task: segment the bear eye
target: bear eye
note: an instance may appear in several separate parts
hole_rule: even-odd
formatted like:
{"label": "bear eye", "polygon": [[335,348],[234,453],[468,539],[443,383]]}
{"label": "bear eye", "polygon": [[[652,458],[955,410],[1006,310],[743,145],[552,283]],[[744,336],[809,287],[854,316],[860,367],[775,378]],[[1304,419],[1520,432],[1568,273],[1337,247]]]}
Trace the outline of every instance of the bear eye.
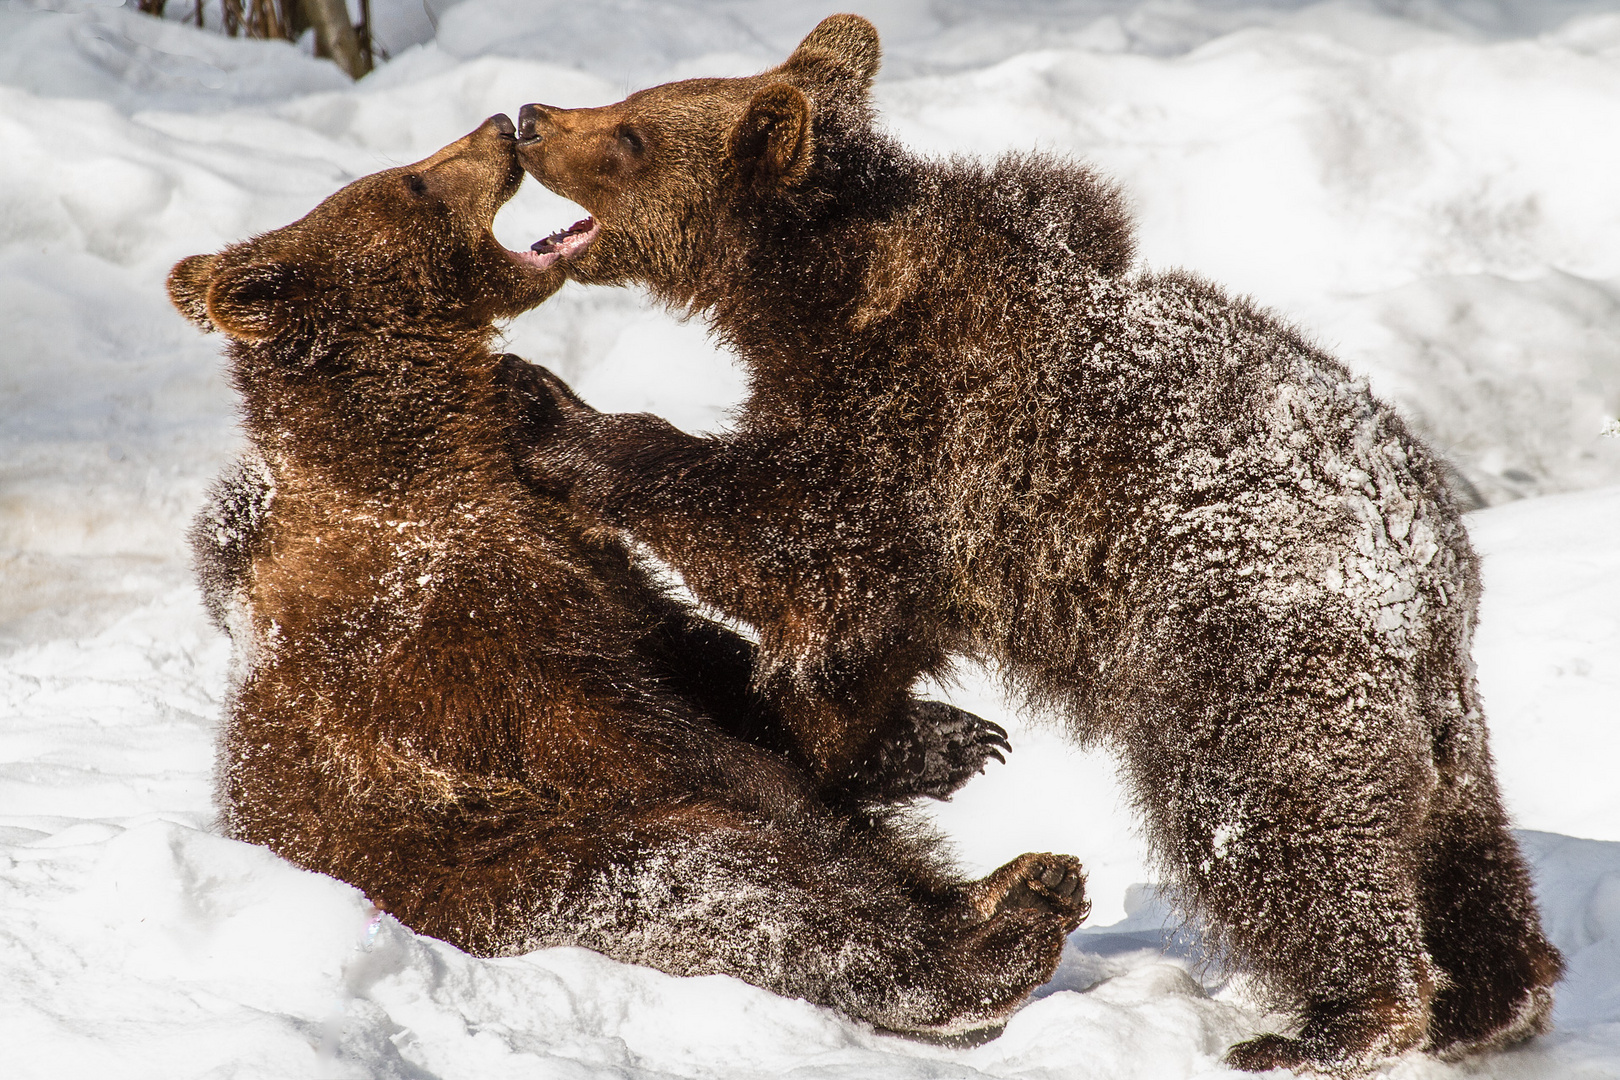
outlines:
{"label": "bear eye", "polygon": [[405,178],[405,182],[407,186],[414,194],[424,196],[428,194],[428,187],[422,177],[416,174],[407,174]]}
{"label": "bear eye", "polygon": [[639,155],[644,151],[644,142],[640,133],[631,128],[621,128],[618,137],[621,144],[630,152]]}

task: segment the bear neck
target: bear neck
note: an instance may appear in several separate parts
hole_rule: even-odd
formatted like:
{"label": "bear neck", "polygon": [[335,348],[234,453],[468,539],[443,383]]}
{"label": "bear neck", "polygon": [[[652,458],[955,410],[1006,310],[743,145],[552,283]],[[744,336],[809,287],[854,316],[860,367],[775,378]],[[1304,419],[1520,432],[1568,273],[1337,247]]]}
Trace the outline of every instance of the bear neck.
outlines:
{"label": "bear neck", "polygon": [[874,402],[890,403],[910,417],[905,424],[915,433],[917,418],[944,415],[940,405],[973,364],[1038,347],[1058,317],[1071,320],[1085,309],[1086,297],[1129,269],[1135,254],[1131,223],[1118,190],[1073,163],[1040,156],[1008,156],[993,162],[922,160],[867,129],[821,136],[830,147],[803,189],[767,202],[731,193],[708,262],[700,266],[688,297],[667,296],[682,307],[706,312],[717,337],[736,352],[749,371],[751,399],[744,415],[761,424],[817,424],[874,412]]}
{"label": "bear neck", "polygon": [[241,397],[245,431],[273,466],[318,484],[370,493],[389,493],[420,506],[424,494],[437,490],[453,498],[469,473],[498,477],[509,474],[518,489],[512,455],[511,407],[496,379],[497,358],[486,345],[493,328],[416,338],[364,336],[346,341],[330,335],[319,341],[286,339],[255,343],[232,342],[233,377]]}

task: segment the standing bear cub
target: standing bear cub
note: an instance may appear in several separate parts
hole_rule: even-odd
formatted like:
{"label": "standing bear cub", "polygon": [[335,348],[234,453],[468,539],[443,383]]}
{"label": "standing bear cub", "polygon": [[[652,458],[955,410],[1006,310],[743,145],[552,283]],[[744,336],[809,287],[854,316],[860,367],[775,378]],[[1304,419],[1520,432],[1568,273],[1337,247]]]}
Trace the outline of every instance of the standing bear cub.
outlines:
{"label": "standing bear cub", "polygon": [[626,548],[520,478],[518,449],[546,441],[548,399],[533,367],[489,350],[493,322],[544,301],[561,283],[569,245],[542,255],[506,251],[490,233],[491,220],[522,182],[511,121],[500,115],[428,159],[356,181],[293,225],[176,266],[168,286],[178,307],[199,325],[223,331],[252,453],[220,485],[193,533],[209,607],[235,641],[237,671],[219,751],[219,803],[226,832],[353,883],[411,927],[484,955],[571,944],[679,974],[727,973],[901,1032],[952,1033],[997,1023],[1048,976],[1086,907],[1078,864],[1066,856],[1027,855],[980,882],[949,873],[933,844],[874,802],[953,789],[1005,744],[999,729],[937,703],[907,702],[910,728],[880,756],[885,768],[829,793],[785,751],[780,718],[749,689],[752,647],[661,593]]}
{"label": "standing bear cub", "polygon": [[699,598],[759,630],[761,688],[823,783],[858,776],[906,720],[909,686],[962,652],[990,658],[1028,700],[1063,711],[1078,741],[1117,752],[1158,860],[1214,946],[1269,989],[1297,1026],[1231,1048],[1235,1067],[1350,1070],[1413,1048],[1451,1057],[1545,1031],[1562,960],[1542,935],[1523,860],[1506,826],[1469,655],[1479,574],[1440,462],[1365,385],[1279,320],[1186,273],[1132,273],[1133,239],[1117,193],[1082,167],[1042,157],[923,161],[875,130],[868,92],[880,60],[876,33],[863,18],[827,18],[781,66],[751,78],[678,81],[597,109],[523,108],[518,157],[531,174],[593,215],[575,231],[535,246],[582,242],[565,271],[585,283],[641,282],[677,311],[701,312],[748,368],[750,395],[731,434],[695,439],[648,415],[598,415],[552,382],[561,425],[529,458],[536,474],[606,524],[627,529],[680,571]]}

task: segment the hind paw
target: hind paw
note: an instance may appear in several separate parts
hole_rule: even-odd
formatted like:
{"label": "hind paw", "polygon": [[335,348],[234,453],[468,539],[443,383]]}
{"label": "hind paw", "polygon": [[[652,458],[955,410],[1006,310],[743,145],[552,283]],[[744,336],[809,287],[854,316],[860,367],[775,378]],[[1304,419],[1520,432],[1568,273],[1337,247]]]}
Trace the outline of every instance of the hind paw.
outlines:
{"label": "hind paw", "polygon": [[1305,1009],[1298,1036],[1291,1037],[1267,1033],[1228,1048],[1225,1064],[1234,1069],[1253,1072],[1287,1069],[1304,1074],[1344,1077],[1364,1075],[1381,1063],[1410,1050],[1418,1049],[1423,1040],[1428,1010],[1421,1000],[1389,993],[1372,995],[1351,1001],[1318,1001]]}
{"label": "hind paw", "polygon": [[1297,1069],[1308,1061],[1309,1057],[1299,1040],[1274,1034],[1265,1034],[1231,1046],[1225,1054],[1225,1064],[1233,1070],[1252,1072],[1263,1072],[1275,1069]]}
{"label": "hind paw", "polygon": [[978,893],[974,905],[985,918],[1004,911],[1025,910],[1062,917],[1066,931],[1071,932],[1081,924],[1089,913],[1091,905],[1085,891],[1086,876],[1081,863],[1072,856],[1052,853],[1027,853],[1010,862],[977,884]]}

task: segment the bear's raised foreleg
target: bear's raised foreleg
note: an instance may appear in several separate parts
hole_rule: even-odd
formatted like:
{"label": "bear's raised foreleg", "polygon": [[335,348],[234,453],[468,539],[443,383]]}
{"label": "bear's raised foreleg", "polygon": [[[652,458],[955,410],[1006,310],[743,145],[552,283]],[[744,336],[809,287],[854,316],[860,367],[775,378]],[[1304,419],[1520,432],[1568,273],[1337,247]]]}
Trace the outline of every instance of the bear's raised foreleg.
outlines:
{"label": "bear's raised foreleg", "polygon": [[526,377],[536,390],[532,426],[548,433],[523,460],[530,481],[612,527],[627,529],[679,572],[697,598],[759,629],[761,641],[753,681],[779,714],[795,753],[835,802],[883,801],[917,795],[944,797],[1008,748],[1004,730],[946,705],[921,707],[908,691],[918,677],[944,670],[948,648],[931,633],[921,633],[907,611],[940,607],[940,575],[928,572],[923,530],[852,527],[850,505],[871,495],[846,490],[851,478],[834,460],[820,460],[761,435],[722,439],[694,437],[649,414],[602,414],[588,407],[551,373],[535,367]]}
{"label": "bear's raised foreleg", "polygon": [[235,625],[235,611],[245,603],[254,555],[264,547],[263,532],[275,490],[262,460],[250,453],[231,463],[211,485],[208,502],[197,513],[188,532],[193,567],[207,612],[216,628],[232,637],[241,629]]}

